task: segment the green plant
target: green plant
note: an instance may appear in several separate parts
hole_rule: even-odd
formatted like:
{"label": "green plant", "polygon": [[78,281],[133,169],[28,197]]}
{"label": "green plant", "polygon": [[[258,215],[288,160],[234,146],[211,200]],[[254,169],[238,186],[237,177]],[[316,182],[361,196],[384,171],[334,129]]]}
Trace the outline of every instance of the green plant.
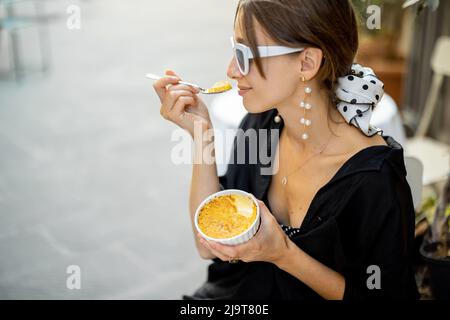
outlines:
{"label": "green plant", "polygon": [[428,196],[424,199],[423,200],[419,209],[416,214],[416,223],[420,222],[421,220],[426,219],[429,225],[431,225],[433,221],[433,219],[437,205],[437,196],[433,194],[433,195]]}
{"label": "green plant", "polygon": [[450,173],[441,195],[437,206],[435,212],[432,226],[431,227],[431,241],[438,243],[438,249],[436,255],[442,257],[446,257],[448,254],[448,245],[450,226]]}
{"label": "green plant", "polygon": [[450,231],[450,204],[449,204],[446,209],[445,212],[445,216],[447,220],[447,226]]}

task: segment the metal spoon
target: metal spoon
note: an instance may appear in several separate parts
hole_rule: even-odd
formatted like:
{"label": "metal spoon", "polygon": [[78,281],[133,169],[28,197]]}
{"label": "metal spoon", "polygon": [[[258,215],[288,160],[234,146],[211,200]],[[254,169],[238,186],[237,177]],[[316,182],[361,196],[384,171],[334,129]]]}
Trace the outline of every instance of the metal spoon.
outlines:
{"label": "metal spoon", "polygon": [[[194,87],[198,89],[199,89],[202,94],[216,94],[220,93],[225,92],[231,89],[231,87],[226,88],[219,91],[214,90],[214,87],[207,89],[205,89],[199,86],[198,85],[183,81],[179,81],[178,83]],[[145,77],[150,79],[157,80],[161,79],[162,77],[157,75],[151,74],[146,74]]]}

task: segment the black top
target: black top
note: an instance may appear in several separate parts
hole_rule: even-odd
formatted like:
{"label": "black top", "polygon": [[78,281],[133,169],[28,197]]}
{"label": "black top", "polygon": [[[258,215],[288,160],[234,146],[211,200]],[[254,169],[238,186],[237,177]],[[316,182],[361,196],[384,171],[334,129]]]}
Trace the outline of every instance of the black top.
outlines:
{"label": "black top", "polygon": [[[346,282],[344,299],[369,299],[376,298],[399,299],[418,299],[418,294],[412,268],[412,254],[414,235],[414,210],[410,188],[407,182],[402,147],[392,137],[383,136],[388,146],[370,146],[360,151],[347,160],[329,182],[316,193],[299,229],[282,226],[292,241],[304,251],[317,260],[343,275]],[[209,266],[207,281],[192,295],[184,295],[183,299],[304,299],[313,300],[322,298],[299,280],[271,263],[257,262],[231,264],[215,258]],[[224,176],[219,177],[221,187],[225,189],[240,189],[253,194],[256,198],[262,199],[268,207],[267,195],[272,175],[261,174],[261,169],[268,168],[270,164],[262,164],[258,157],[257,163],[252,164],[249,160],[249,149],[248,140],[235,138],[232,154],[236,160],[236,150],[245,144],[245,164],[230,163]],[[284,126],[282,121],[277,124],[273,120],[277,110],[273,109],[262,113],[246,115],[240,125],[240,129],[280,129],[279,134]],[[257,153],[261,147],[272,160],[275,155],[271,153],[270,132],[266,138],[258,137]],[[373,283],[373,277],[369,279],[374,273],[372,265],[379,266],[381,289],[369,289],[366,282]]]}

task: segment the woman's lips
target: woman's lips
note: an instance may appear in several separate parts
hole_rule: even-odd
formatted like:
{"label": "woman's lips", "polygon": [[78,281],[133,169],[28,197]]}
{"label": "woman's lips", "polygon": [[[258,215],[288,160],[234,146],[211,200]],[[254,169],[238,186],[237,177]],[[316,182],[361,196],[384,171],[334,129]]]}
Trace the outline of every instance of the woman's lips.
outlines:
{"label": "woman's lips", "polygon": [[247,92],[251,90],[251,88],[246,88],[248,89],[240,89],[238,92],[239,95],[242,96],[246,94]]}

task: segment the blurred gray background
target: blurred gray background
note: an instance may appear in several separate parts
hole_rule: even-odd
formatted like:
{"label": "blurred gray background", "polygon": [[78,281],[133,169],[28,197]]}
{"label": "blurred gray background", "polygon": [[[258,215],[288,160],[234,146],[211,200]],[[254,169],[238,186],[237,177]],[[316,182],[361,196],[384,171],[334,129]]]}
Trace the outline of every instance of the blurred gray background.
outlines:
{"label": "blurred gray background", "polygon": [[[233,31],[233,21],[236,1],[225,0],[157,1],[141,0],[37,1],[47,24],[46,35],[49,50],[45,54],[49,63],[47,73],[32,72],[33,68],[40,65],[38,27],[25,27],[17,31],[21,62],[28,73],[17,78],[11,70],[11,40],[9,26],[4,24],[0,34],[0,299],[179,299],[183,293],[191,293],[205,280],[208,261],[201,260],[196,251],[189,219],[188,200],[191,166],[173,164],[170,155],[175,142],[170,139],[175,126],[159,116],[159,100],[152,87],[152,81],[144,78],[146,72],[161,74],[170,67],[186,80],[207,86],[226,78],[226,68],[231,57],[229,38]],[[78,265],[81,269],[81,290],[69,290],[66,286],[68,265]],[[81,8],[81,30],[67,29],[67,19],[72,15],[65,11],[71,4]],[[15,14],[32,15],[31,1],[21,1]]]}

